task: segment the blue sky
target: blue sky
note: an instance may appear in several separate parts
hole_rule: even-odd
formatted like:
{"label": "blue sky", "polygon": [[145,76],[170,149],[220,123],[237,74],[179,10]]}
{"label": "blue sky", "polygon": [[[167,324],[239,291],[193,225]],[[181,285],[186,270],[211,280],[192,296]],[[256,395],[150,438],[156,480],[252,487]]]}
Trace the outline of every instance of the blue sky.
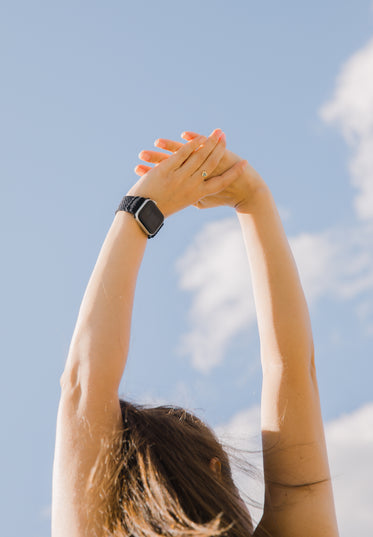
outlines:
{"label": "blue sky", "polygon": [[[228,147],[251,163],[268,183],[279,207],[298,266],[310,308],[316,352],[317,368],[342,537],[355,532],[367,535],[373,528],[368,506],[373,499],[366,483],[373,478],[369,453],[373,444],[372,344],[373,340],[373,6],[371,1],[259,2],[245,1],[133,2],[66,1],[62,3],[13,1],[0,6],[1,91],[0,118],[1,243],[2,247],[1,282],[2,357],[1,404],[4,436],[1,444],[3,535],[43,537],[50,533],[51,480],[59,383],[83,293],[119,201],[137,179],[134,171],[141,149],[150,149],[158,136],[179,139],[182,130],[195,130],[207,135],[218,126],[226,132]],[[258,424],[253,417],[260,402],[259,345],[247,265],[235,215],[227,208],[199,211],[193,207],[170,217],[158,235],[149,242],[138,280],[133,318],[130,355],[121,388],[124,395],[138,401],[176,403],[196,411],[214,427],[257,434]]]}

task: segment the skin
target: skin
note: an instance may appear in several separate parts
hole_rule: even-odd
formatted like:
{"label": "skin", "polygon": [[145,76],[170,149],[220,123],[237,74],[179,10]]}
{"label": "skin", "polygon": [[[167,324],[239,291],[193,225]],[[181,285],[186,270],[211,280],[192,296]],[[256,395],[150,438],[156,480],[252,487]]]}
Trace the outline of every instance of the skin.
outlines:
{"label": "skin", "polygon": [[[200,209],[210,208],[224,205],[232,207],[238,212],[245,212],[249,209],[250,203],[254,198],[254,194],[256,189],[264,186],[264,181],[249,163],[246,161],[244,172],[239,177],[226,188],[218,193],[206,196],[192,204]],[[219,175],[223,173],[232,166],[241,161],[241,158],[226,148],[222,158],[217,166],[213,171],[211,175]],[[139,156],[142,160],[154,164],[156,168],[160,163],[168,159],[169,155],[158,151],[147,150],[140,152]],[[164,149],[173,153],[179,150],[185,144],[173,140],[165,139],[157,139],[154,144],[156,147]],[[135,167],[135,171],[140,177],[152,170],[151,166],[139,165]],[[185,140],[190,141],[201,135],[190,131],[185,131],[182,136]],[[207,138],[202,136],[201,141],[205,142]]]}
{"label": "skin", "polygon": [[210,468],[213,473],[220,479],[221,479],[221,462],[219,458],[217,457],[213,457],[210,461]]}
{"label": "skin", "polygon": [[[63,373],[60,380],[61,394],[57,419],[55,453],[53,468],[52,509],[52,537],[84,537],[94,535],[100,537],[102,525],[97,505],[86,505],[87,491],[91,470],[100,451],[101,444],[104,438],[110,444],[113,435],[121,430],[122,419],[118,395],[119,385],[125,368],[129,346],[131,322],[136,282],[148,239],[131,214],[120,210],[115,216],[100,252],[83,298]],[[155,200],[166,218],[177,211],[196,202],[202,197],[216,193],[224,189],[241,174],[245,162],[237,163],[219,176],[212,176],[212,171],[216,168],[224,154],[226,142],[219,131],[214,131],[201,148],[199,141],[191,141],[166,161],[146,173],[126,194],[150,197]],[[207,170],[210,177],[208,183],[201,175],[202,170]],[[212,463],[213,471],[218,469],[217,463]]]}
{"label": "skin", "polygon": [[[189,181],[187,187],[183,184],[185,172],[181,173],[179,169],[170,167],[168,158],[161,159],[154,168],[148,168],[145,173],[141,173],[141,178],[129,191],[126,195],[146,195],[157,202],[160,209],[166,217],[188,206],[197,204],[199,199],[204,199],[222,192],[227,192],[232,181],[228,178],[223,185],[222,178],[231,169],[231,173],[240,172],[248,165],[247,161],[237,158],[228,163],[226,157],[225,136],[220,129],[215,129],[209,138],[194,136],[191,143],[196,143],[197,153],[190,156],[189,161],[183,168],[192,169],[198,158],[203,161]],[[207,177],[201,181],[201,174],[202,170],[207,172]],[[184,144],[180,144],[173,154],[184,148]],[[214,143],[216,146],[214,152],[209,155]],[[243,174],[237,173],[234,179]],[[152,157],[157,157],[153,152]],[[221,163],[222,159],[226,161]]]}
{"label": "skin", "polygon": [[[143,174],[127,194],[154,198],[166,217],[191,204],[201,208],[228,205],[235,209],[241,228],[250,268],[257,316],[263,377],[261,411],[265,492],[264,512],[259,526],[275,537],[337,537],[338,533],[316,375],[314,346],[309,314],[298,272],[273,196],[265,182],[253,168],[225,148],[225,140],[214,133],[206,139],[195,139],[195,133],[185,133],[193,140],[178,147],[165,144],[172,154],[149,159],[159,159],[154,168],[142,169]],[[61,381],[61,396],[57,420],[56,445],[53,472],[52,515],[52,537],[84,537],[95,534],[100,537],[100,523],[95,505],[87,506],[85,501],[90,472],[99,451],[102,439],[120,430],[122,423],[118,392],[128,353],[133,303],[137,278],[148,239],[130,214],[118,211],[106,237],[84,295]],[[219,461],[212,459],[210,469],[219,475]],[[204,169],[209,173],[206,181],[201,174]]]}
{"label": "skin", "polygon": [[[312,331],[308,310],[298,273],[274,200],[267,185],[258,173],[248,164],[239,177],[224,190],[201,199],[194,205],[199,208],[207,208],[225,204],[235,208],[241,227],[251,270],[261,347],[261,358],[263,375],[261,417],[266,496],[264,512],[260,525],[274,536],[296,536],[300,535],[337,536],[338,532],[318,391]],[[154,151],[140,152],[140,159],[156,164],[168,158],[167,154]],[[173,152],[178,150],[183,144],[173,140],[157,139],[154,146]],[[220,172],[240,158],[227,149],[216,171]],[[186,140],[195,139],[199,134],[188,131],[181,135]],[[134,170],[139,174],[146,172],[148,166],[140,165]]]}

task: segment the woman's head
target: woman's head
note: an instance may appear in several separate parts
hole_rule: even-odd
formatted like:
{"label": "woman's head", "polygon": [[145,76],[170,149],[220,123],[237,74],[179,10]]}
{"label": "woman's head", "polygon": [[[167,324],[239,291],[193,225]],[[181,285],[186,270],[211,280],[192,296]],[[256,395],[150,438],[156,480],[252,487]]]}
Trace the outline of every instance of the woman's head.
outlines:
{"label": "woman's head", "polygon": [[113,534],[152,537],[156,535],[202,535],[209,536],[224,533],[234,536],[247,537],[252,534],[252,525],[249,513],[243,502],[233,481],[228,457],[212,430],[195,416],[180,408],[161,406],[150,408],[120,400],[123,420],[123,431],[113,445],[110,456],[106,449],[106,460],[102,468],[106,478],[101,481],[100,492],[106,512],[107,530]]}

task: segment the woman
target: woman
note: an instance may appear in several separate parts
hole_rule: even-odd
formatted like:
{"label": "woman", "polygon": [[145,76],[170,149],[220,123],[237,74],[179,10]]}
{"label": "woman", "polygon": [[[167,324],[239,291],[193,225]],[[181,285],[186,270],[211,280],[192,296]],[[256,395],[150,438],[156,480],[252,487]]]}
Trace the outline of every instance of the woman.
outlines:
{"label": "woman", "polygon": [[[73,537],[115,535],[151,536],[160,535],[205,535],[303,537],[334,537],[338,534],[315,370],[313,342],[309,314],[295,263],[271,193],[261,177],[248,163],[227,150],[224,134],[218,128],[208,138],[189,132],[184,134],[186,144],[160,139],[155,144],[173,154],[150,151],[142,152],[142,160],[157,164],[153,168],[143,165],[136,167],[140,178],[121,203],[103,245],[83,299],[61,382],[61,396],[58,414],[53,478],[52,537]],[[261,414],[265,487],[265,505],[262,519],[254,531],[249,513],[232,480],[227,456],[211,430],[199,420],[182,409],[163,407],[147,409],[118,400],[118,391],[128,352],[132,309],[137,276],[148,238],[159,232],[164,218],[192,204],[200,208],[228,205],[235,210],[240,223],[250,264],[260,336],[263,377]],[[140,206],[139,222],[133,215]]]}

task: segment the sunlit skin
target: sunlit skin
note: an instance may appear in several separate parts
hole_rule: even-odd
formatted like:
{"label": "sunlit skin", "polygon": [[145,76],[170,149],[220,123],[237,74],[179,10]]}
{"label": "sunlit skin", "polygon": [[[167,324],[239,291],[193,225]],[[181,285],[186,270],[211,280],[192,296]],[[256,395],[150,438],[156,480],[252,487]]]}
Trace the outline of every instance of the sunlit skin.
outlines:
{"label": "sunlit skin", "polygon": [[[185,132],[182,136],[186,143],[158,138],[155,144],[159,151],[142,151],[139,156],[150,165],[136,166],[136,172],[140,177],[126,194],[152,198],[166,217],[191,205],[204,208],[226,205],[234,208],[240,225],[250,267],[260,342],[262,374],[261,422],[265,492],[263,515],[254,535],[270,534],[274,537],[338,537],[338,533],[315,367],[315,352],[310,318],[297,267],[273,196],[263,179],[249,164],[227,149],[223,132],[217,129],[208,137],[197,138],[197,133]],[[83,298],[61,381],[61,394],[57,422],[53,478],[52,537],[102,535],[99,511],[96,504],[87,509],[86,492],[92,470],[105,436],[109,439],[123,427],[118,391],[128,356],[132,313],[137,278],[148,239],[129,212],[118,211],[106,236]],[[221,475],[221,462],[214,456],[210,461],[210,468],[217,476]]]}
{"label": "sunlit skin", "polygon": [[[296,265],[271,192],[261,176],[248,164],[240,175],[223,190],[198,200],[193,205],[199,208],[205,208],[227,205],[235,208],[242,230],[251,270],[261,347],[261,359],[263,372],[261,410],[261,420],[266,497],[271,499],[265,505],[262,519],[259,525],[275,537],[311,536],[337,537],[338,533],[316,377],[313,338],[308,310]],[[138,157],[156,167],[171,156],[159,151],[142,151]],[[237,155],[226,149],[214,173],[219,173],[240,159]],[[154,145],[173,154],[183,147],[184,143],[166,139],[157,139]],[[138,165],[135,170],[138,175],[145,174],[152,168],[145,165]],[[185,131],[181,136],[186,140],[195,139],[199,134]],[[215,463],[211,461],[210,467],[216,471]],[[281,486],[282,483],[290,484],[289,488]]]}
{"label": "sunlit skin", "polygon": [[[188,206],[198,203],[199,199],[205,199],[206,195],[216,194],[222,191],[226,191],[229,186],[242,172],[244,168],[248,165],[247,161],[237,158],[227,167],[222,168],[219,163],[224,158],[226,147],[225,134],[219,129],[215,129],[208,138],[195,136],[186,144],[179,144],[179,148],[186,149],[186,145],[194,144],[193,152],[182,166],[172,164],[177,150],[172,152],[173,159],[169,159],[170,155],[165,155],[166,158],[159,158],[160,153],[154,152],[148,154],[153,160],[158,158],[156,167],[148,167],[137,182],[127,193],[127,195],[149,197],[158,203],[161,211],[166,217]],[[202,180],[201,173],[205,169],[208,177]],[[185,173],[190,170],[190,178],[185,182]],[[221,169],[217,174],[216,169]]]}
{"label": "sunlit skin", "polygon": [[[127,360],[129,348],[132,313],[137,277],[149,238],[129,212],[117,211],[103,244],[83,298],[64,370],[60,380],[61,392],[56,431],[56,443],[53,474],[52,537],[103,535],[99,509],[100,495],[88,506],[86,499],[86,491],[89,486],[92,469],[100,453],[103,440],[110,442],[113,436],[121,431],[123,421],[118,396],[118,391]],[[239,161],[219,176],[210,176],[224,155],[226,144],[225,136],[220,129],[215,129],[201,147],[201,141],[194,139],[183,145],[180,150],[142,176],[128,191],[127,195],[148,197],[155,201],[166,218],[208,195],[222,191],[241,174],[246,161]],[[212,459],[211,470],[219,476],[220,462]],[[210,179],[206,182],[203,171],[207,171]]]}
{"label": "sunlit skin", "polygon": [[[265,185],[263,180],[256,170],[245,161],[246,165],[239,177],[232,182],[228,187],[218,193],[204,197],[193,204],[196,208],[203,209],[210,208],[223,205],[235,208],[237,212],[249,212],[251,204],[254,199],[254,194],[257,189]],[[241,158],[225,147],[225,152],[218,165],[210,176],[220,175],[230,168],[236,163],[240,162]],[[156,166],[168,159],[170,155],[159,151],[149,150],[142,150],[139,155],[140,159]],[[167,150],[171,153],[178,151],[184,144],[181,142],[160,138],[155,141],[154,145],[158,148]],[[135,171],[137,175],[142,176],[152,169],[152,167],[140,164],[135,167]],[[182,132],[182,138],[189,141],[194,139],[202,135],[189,131]],[[207,137],[202,136],[201,140],[203,144],[207,141]]]}

